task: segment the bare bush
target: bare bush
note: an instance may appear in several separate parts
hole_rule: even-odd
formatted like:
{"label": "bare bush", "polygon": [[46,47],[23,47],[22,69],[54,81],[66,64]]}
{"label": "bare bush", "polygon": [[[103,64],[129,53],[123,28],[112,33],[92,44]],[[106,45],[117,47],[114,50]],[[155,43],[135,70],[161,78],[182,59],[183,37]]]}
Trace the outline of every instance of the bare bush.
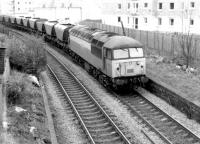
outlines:
{"label": "bare bush", "polygon": [[9,105],[16,105],[27,103],[30,98],[34,97],[41,96],[41,93],[39,89],[33,85],[31,81],[28,78],[26,74],[15,71],[13,71],[6,84],[6,88],[7,102]]}
{"label": "bare bush", "polygon": [[181,49],[182,54],[180,55],[183,57],[184,63],[186,66],[187,69],[192,63],[194,58],[195,47],[193,35],[188,32],[187,34],[180,34],[179,37],[179,42]]}
{"label": "bare bush", "polygon": [[14,38],[7,40],[7,46],[8,48],[6,53],[10,60],[11,68],[16,69],[23,72],[31,74],[37,75],[42,71],[45,69],[46,63],[46,55],[44,47],[44,45],[42,42],[35,38],[21,40]]}

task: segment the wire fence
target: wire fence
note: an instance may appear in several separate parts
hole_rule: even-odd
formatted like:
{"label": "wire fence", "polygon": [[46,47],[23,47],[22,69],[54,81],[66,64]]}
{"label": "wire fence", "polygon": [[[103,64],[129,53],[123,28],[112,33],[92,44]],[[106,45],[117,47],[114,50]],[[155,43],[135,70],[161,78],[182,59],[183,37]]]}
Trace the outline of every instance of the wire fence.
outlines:
{"label": "wire fence", "polygon": [[[129,28],[125,28],[125,32],[127,36],[131,37],[143,43],[146,55],[147,54],[155,54],[161,56],[172,58],[174,58],[178,57],[182,55],[182,49],[180,43],[180,34],[176,33],[164,33],[152,31],[147,31],[137,30]],[[89,22],[84,22],[80,24],[82,24],[95,28],[96,28],[112,32],[118,33],[122,35],[123,35],[123,32],[121,27],[108,25],[99,23]],[[195,35],[192,39],[192,43],[191,48],[192,56],[194,60],[199,60],[200,52],[200,37]]]}

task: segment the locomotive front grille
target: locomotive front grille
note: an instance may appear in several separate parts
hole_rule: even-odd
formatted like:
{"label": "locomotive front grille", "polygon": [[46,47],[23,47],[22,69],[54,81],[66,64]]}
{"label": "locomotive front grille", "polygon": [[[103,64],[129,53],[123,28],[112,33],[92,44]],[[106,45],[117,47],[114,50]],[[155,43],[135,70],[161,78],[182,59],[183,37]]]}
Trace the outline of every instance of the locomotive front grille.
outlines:
{"label": "locomotive front grille", "polygon": [[134,69],[127,69],[127,73],[134,73]]}

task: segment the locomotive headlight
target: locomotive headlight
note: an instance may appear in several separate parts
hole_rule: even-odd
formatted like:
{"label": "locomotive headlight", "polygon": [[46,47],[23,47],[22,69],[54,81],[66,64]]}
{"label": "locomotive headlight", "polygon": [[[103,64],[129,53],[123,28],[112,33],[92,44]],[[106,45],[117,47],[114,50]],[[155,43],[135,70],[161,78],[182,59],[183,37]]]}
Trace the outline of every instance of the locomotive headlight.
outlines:
{"label": "locomotive headlight", "polygon": [[116,64],[115,74],[116,76],[120,76],[120,70],[121,66],[118,62],[118,64]]}

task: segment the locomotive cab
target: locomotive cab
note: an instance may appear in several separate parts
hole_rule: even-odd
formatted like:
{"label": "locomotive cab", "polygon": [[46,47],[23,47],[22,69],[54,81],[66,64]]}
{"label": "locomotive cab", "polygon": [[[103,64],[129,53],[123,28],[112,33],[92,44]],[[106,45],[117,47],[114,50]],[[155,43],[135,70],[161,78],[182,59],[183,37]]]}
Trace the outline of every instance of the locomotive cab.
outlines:
{"label": "locomotive cab", "polygon": [[136,81],[140,80],[141,78],[145,77],[146,73],[146,67],[144,54],[143,47],[141,43],[131,38],[127,37],[118,36],[114,36],[108,41],[104,44],[103,51],[103,61],[102,59],[103,66],[103,70],[106,74],[112,78],[113,83],[120,85],[126,84],[130,82],[130,80],[135,82]]}

